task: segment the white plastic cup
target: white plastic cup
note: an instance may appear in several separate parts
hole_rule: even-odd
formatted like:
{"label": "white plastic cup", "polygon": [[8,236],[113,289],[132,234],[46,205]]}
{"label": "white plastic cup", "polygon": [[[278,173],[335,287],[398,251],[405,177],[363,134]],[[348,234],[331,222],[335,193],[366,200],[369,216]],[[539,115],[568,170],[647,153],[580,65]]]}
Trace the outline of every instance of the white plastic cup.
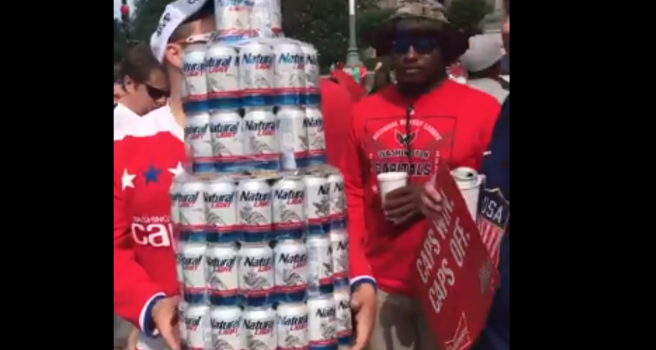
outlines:
{"label": "white plastic cup", "polygon": [[405,172],[389,172],[385,173],[378,174],[377,178],[379,183],[379,191],[381,195],[381,198],[384,202],[385,195],[390,192],[407,184],[407,180],[408,174]]}

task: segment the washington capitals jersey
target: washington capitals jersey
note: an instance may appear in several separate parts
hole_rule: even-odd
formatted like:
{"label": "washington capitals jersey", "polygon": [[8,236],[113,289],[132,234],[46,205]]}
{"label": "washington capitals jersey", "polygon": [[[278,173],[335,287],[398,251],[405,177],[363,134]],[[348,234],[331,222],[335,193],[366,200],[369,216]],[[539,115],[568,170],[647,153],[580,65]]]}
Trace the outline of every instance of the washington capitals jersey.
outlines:
{"label": "washington capitals jersey", "polygon": [[114,155],[114,302],[115,312],[144,331],[139,337],[138,350],[160,350],[165,348],[162,339],[149,338],[145,335],[153,332],[149,325],[150,312],[155,301],[165,296],[174,296],[178,294],[173,246],[172,228],[170,220],[170,205],[169,190],[174,176],[183,171],[182,164],[184,157],[183,130],[175,121],[169,107],[164,107],[150,113],[126,128],[115,130]]}
{"label": "washington capitals jersey", "polygon": [[510,182],[510,160],[509,149],[510,127],[510,97],[508,97],[502,107],[500,116],[497,120],[490,145],[484,155],[482,163],[482,171],[486,176],[486,182],[480,194],[477,221],[483,240],[497,265],[501,276],[501,284],[495,295],[488,319],[486,328],[481,335],[474,350],[509,350],[510,344],[510,315]]}

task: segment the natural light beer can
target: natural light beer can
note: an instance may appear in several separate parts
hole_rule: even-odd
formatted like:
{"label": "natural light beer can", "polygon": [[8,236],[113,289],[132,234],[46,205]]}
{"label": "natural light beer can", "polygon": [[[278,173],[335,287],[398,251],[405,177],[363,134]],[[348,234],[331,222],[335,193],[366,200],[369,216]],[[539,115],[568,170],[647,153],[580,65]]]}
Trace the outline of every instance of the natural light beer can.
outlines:
{"label": "natural light beer can", "polygon": [[187,46],[184,51],[182,57],[182,70],[184,79],[184,87],[182,90],[186,93],[183,97],[183,110],[188,115],[208,111],[207,98],[208,97],[207,78],[205,63],[206,51],[203,43],[195,43]]}
{"label": "natural light beer can", "polygon": [[208,292],[209,300],[212,305],[219,306],[232,306],[239,305],[241,301],[238,292],[239,288],[238,261],[237,263],[238,253],[238,249],[236,244],[223,244],[219,245],[209,245],[206,250],[205,257],[206,270],[207,274]]}
{"label": "natural light beer can", "polygon": [[210,318],[211,334],[212,350],[221,350],[225,349],[242,350],[247,349],[245,334],[241,331],[242,315],[242,309],[238,306],[215,306],[210,309]]}
{"label": "natural light beer can", "polygon": [[277,134],[277,121],[272,109],[268,107],[259,107],[257,108],[248,108],[245,114],[243,124],[243,131],[244,153],[247,160],[245,162],[250,170],[263,171],[276,171],[280,169],[280,155]]}
{"label": "natural light beer can", "polygon": [[307,305],[302,301],[297,303],[293,303],[279,304],[276,310],[277,326],[277,350],[285,350],[308,349],[309,345],[308,332],[308,321],[309,317]]}
{"label": "natural light beer can", "polygon": [[345,229],[332,229],[329,235],[331,243],[333,270],[334,287],[347,287],[350,285],[349,280],[349,269],[348,236]]}
{"label": "natural light beer can", "polygon": [[281,9],[280,0],[253,0],[253,10],[250,17],[250,28],[257,37],[266,38],[274,38],[279,36],[282,34],[281,23]]}
{"label": "natural light beer can", "polygon": [[186,346],[188,343],[187,327],[184,321],[185,319],[185,314],[189,306],[187,302],[183,300],[180,300],[178,304],[178,318],[179,322],[178,323],[180,335],[181,343]]}
{"label": "natural light beer can", "polygon": [[249,20],[253,7],[253,0],[214,0],[214,5],[217,33],[219,38],[224,41],[236,41],[242,39],[248,34],[250,22]]}
{"label": "natural light beer can", "polygon": [[181,175],[175,176],[171,185],[169,193],[171,209],[171,223],[176,229],[180,222],[180,217],[179,198],[181,194],[182,182],[185,176],[182,173]]}
{"label": "natural light beer can", "polygon": [[327,235],[330,230],[330,185],[326,177],[315,175],[307,175],[302,178],[306,188],[305,207],[305,212],[308,225],[308,235]]}
{"label": "natural light beer can", "polygon": [[300,46],[296,43],[291,41],[277,41],[273,46],[275,60],[274,67],[274,104],[277,106],[297,106],[302,104],[302,98],[305,87],[305,73],[304,62],[305,58]]}
{"label": "natural light beer can", "polygon": [[206,183],[204,194],[204,200],[206,208],[206,226],[207,241],[211,243],[232,243],[236,242],[242,238],[241,231],[237,214],[237,196],[236,198],[237,187],[234,181],[229,178],[215,178]]}
{"label": "natural light beer can", "polygon": [[268,243],[243,243],[239,253],[239,290],[245,305],[256,307],[270,305],[274,302],[273,294],[274,292],[274,272],[273,268],[274,264],[273,250]]}
{"label": "natural light beer can", "polygon": [[258,41],[252,41],[239,47],[239,68],[240,90],[242,90],[242,105],[246,107],[269,106],[273,106],[274,70],[274,53],[272,48],[269,44]]}
{"label": "natural light beer can", "polygon": [[305,245],[302,241],[284,239],[277,241],[274,251],[274,277],[276,301],[281,302],[297,302],[304,301],[307,295],[308,265],[308,260],[307,249]]}
{"label": "natural light beer can", "polygon": [[352,343],[352,325],[350,299],[350,288],[346,285],[345,287],[335,288],[334,295],[336,310],[336,332],[339,346],[350,346]]}
{"label": "natural light beer can", "polygon": [[206,303],[207,283],[207,273],[205,260],[206,246],[204,243],[183,243],[181,261],[184,284],[184,300],[193,305]]}
{"label": "natural light beer can", "polygon": [[210,130],[210,114],[205,112],[188,115],[186,122],[187,124],[184,129],[184,141],[189,147],[191,153],[190,155],[192,173],[199,174],[210,173],[214,171],[214,164],[212,144],[212,138]]}
{"label": "natural light beer can", "polygon": [[205,184],[200,178],[196,177],[188,176],[181,183],[179,196],[177,201],[180,213],[180,240],[187,242],[206,242],[206,224],[207,226],[204,198]]}
{"label": "natural light beer can", "polygon": [[308,332],[310,345],[309,350],[337,350],[336,319],[336,305],[334,297],[331,294],[320,297],[311,299],[307,301],[309,315],[308,324]]}
{"label": "natural light beer can", "polygon": [[205,59],[208,89],[208,108],[211,110],[236,110],[241,107],[239,83],[239,73],[238,54],[235,47],[216,42],[212,42],[207,49]]}
{"label": "natural light beer can", "polygon": [[240,171],[244,169],[243,164],[245,160],[244,154],[243,133],[243,119],[239,112],[235,110],[217,110],[210,113],[210,130],[211,136],[215,171],[222,173],[232,173]]}
{"label": "natural light beer can", "polygon": [[339,172],[334,174],[330,174],[327,178],[330,188],[330,214],[331,230],[338,230],[346,228],[346,203],[344,189],[344,178]]}
{"label": "natural light beer can", "polygon": [[306,228],[305,205],[306,188],[301,176],[285,176],[276,182],[272,188],[272,208],[273,236],[277,239],[302,239],[305,235]]}
{"label": "natural light beer can", "polygon": [[281,157],[281,168],[284,170],[293,170],[305,167],[307,166],[308,150],[308,141],[306,128],[304,128],[305,114],[305,110],[300,106],[285,106],[278,109],[276,116],[278,124],[277,130],[279,146]]}
{"label": "natural light beer can", "polygon": [[267,242],[273,237],[272,218],[271,195],[271,187],[266,178],[247,178],[240,180],[237,190],[237,209],[240,222],[240,227],[243,233],[242,238],[244,242],[251,243]]}
{"label": "natural light beer can", "polygon": [[315,235],[307,238],[306,243],[308,259],[308,295],[310,298],[317,297],[324,295],[332,294],[334,289],[333,276],[332,243],[327,235]]}
{"label": "natural light beer can", "polygon": [[305,80],[306,83],[304,91],[305,91],[304,103],[309,106],[318,106],[320,103],[320,71],[317,50],[310,44],[304,42],[300,42],[300,47],[304,54],[305,58],[304,64]]}
{"label": "natural light beer can", "polygon": [[466,203],[473,220],[476,221],[476,217],[478,202],[480,188],[482,181],[482,177],[474,169],[466,167],[460,167],[455,169],[451,172],[457,184]]}
{"label": "natural light beer can", "polygon": [[276,349],[277,344],[276,337],[275,311],[269,306],[265,307],[246,307],[243,313],[242,330],[245,335],[248,350],[272,349]]}
{"label": "natural light beer can", "polygon": [[205,350],[210,349],[211,343],[210,314],[210,307],[206,305],[189,305],[185,313],[184,322],[186,327],[187,339],[187,345],[190,350]]}
{"label": "natural light beer can", "polygon": [[325,153],[326,151],[325,138],[323,116],[320,110],[317,106],[307,106],[305,110],[306,117],[304,123],[308,140],[308,166],[313,165],[321,165],[325,164]]}

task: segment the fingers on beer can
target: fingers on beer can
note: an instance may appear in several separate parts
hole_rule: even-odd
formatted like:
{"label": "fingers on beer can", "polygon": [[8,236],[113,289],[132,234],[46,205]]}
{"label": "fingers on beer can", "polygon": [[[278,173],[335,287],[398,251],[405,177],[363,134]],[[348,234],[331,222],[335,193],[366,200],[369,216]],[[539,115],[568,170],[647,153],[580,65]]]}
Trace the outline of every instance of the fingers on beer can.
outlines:
{"label": "fingers on beer can", "polygon": [[273,234],[275,239],[292,239],[299,240],[304,238],[306,229],[305,204],[306,188],[302,178],[298,176],[286,176],[277,181],[272,188],[272,210]]}
{"label": "fingers on beer can", "polygon": [[309,235],[327,235],[330,230],[330,186],[327,177],[312,175],[302,177],[306,187],[305,210],[307,218]]}
{"label": "fingers on beer can", "polygon": [[236,242],[242,239],[243,235],[237,214],[237,186],[233,179],[221,177],[210,180],[206,183],[204,195],[205,209],[206,233],[207,241],[211,243],[227,244]]}
{"label": "fingers on beer can", "polygon": [[321,165],[325,164],[325,148],[326,150],[323,116],[319,108],[315,106],[306,106],[305,110],[306,118],[304,122],[304,127],[305,127],[308,140],[308,166],[315,165]]}
{"label": "fingers on beer can", "polygon": [[206,57],[205,43],[189,44],[185,49],[182,56],[182,70],[184,78],[183,89],[183,109],[186,114],[189,115],[208,111],[207,96],[208,91],[207,84],[206,65],[205,61]]}
{"label": "fingers on beer can", "polygon": [[247,349],[276,349],[277,345],[276,328],[276,315],[274,310],[269,306],[265,307],[257,308],[246,307],[243,312],[242,330],[244,333],[246,340]]}
{"label": "fingers on beer can", "polygon": [[322,297],[309,299],[307,303],[309,315],[308,324],[308,333],[310,345],[310,349],[317,349],[336,348],[337,344],[336,321],[336,302],[332,295],[327,295]]}
{"label": "fingers on beer can", "polygon": [[240,180],[237,190],[237,210],[240,222],[240,226],[243,232],[243,241],[248,243],[267,242],[271,240],[273,234],[272,221],[271,194],[271,186],[266,179],[260,178],[249,178]]}
{"label": "fingers on beer can", "polygon": [[311,298],[332,294],[334,289],[333,276],[332,245],[328,235],[317,235],[306,238],[306,243],[308,258],[308,296]]}
{"label": "fingers on beer can", "polygon": [[278,123],[278,127],[277,131],[278,137],[279,147],[281,155],[281,168],[284,170],[294,170],[306,167],[308,160],[308,139],[306,129],[304,126],[305,120],[305,110],[299,106],[285,106],[278,109],[276,115],[276,119]]}
{"label": "fingers on beer can", "polygon": [[308,326],[309,314],[307,304],[300,302],[296,303],[279,304],[276,310],[277,326],[277,349],[308,349],[310,344],[308,334]]}
{"label": "fingers on beer can", "polygon": [[245,155],[244,135],[242,127],[243,123],[243,117],[235,110],[218,110],[210,112],[210,128],[215,171],[220,172],[237,172],[247,170],[245,163],[247,159]]}
{"label": "fingers on beer can", "polygon": [[305,301],[307,297],[308,275],[308,258],[307,249],[303,241],[297,240],[289,240],[285,239],[277,242],[274,249],[274,268],[275,300],[282,303],[289,302],[300,302]]}
{"label": "fingers on beer can", "polygon": [[247,349],[245,333],[241,329],[243,316],[241,307],[236,306],[213,306],[210,311],[211,341],[212,345],[211,349],[233,349],[238,350]]}
{"label": "fingers on beer can", "polygon": [[189,349],[208,349],[211,345],[210,311],[210,307],[206,305],[189,305],[185,313],[184,322],[186,329],[186,333],[187,345]]}
{"label": "fingers on beer can", "polygon": [[270,305],[274,302],[274,286],[273,251],[268,243],[243,243],[239,253],[239,270],[239,289],[244,305],[249,306],[258,307]]}
{"label": "fingers on beer can", "polygon": [[236,306],[241,304],[241,298],[239,294],[238,254],[238,249],[236,244],[223,244],[221,245],[209,245],[206,251],[206,268],[207,274],[206,279],[208,287],[208,297],[210,304],[217,306]]}
{"label": "fingers on beer can", "polygon": [[339,346],[350,346],[352,343],[352,323],[350,301],[350,286],[335,288],[334,296],[336,309],[335,325],[336,323],[336,333]]}

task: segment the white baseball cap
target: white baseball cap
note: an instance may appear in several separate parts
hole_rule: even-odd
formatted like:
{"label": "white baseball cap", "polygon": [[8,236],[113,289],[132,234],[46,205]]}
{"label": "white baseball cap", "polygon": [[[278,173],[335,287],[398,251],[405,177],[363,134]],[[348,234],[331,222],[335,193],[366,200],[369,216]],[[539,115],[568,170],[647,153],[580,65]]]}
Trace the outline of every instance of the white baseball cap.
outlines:
{"label": "white baseball cap", "polygon": [[490,33],[473,36],[469,40],[469,49],[461,56],[460,61],[463,68],[468,72],[479,72],[490,67],[501,60],[504,55],[503,43],[502,42],[501,35],[496,33]]}
{"label": "white baseball cap", "polygon": [[150,46],[153,53],[158,60],[162,63],[165,53],[166,47],[173,32],[185,21],[201,9],[206,2],[212,0],[177,0],[167,5],[164,12],[160,18],[159,23],[155,31],[152,35],[150,41]]}

